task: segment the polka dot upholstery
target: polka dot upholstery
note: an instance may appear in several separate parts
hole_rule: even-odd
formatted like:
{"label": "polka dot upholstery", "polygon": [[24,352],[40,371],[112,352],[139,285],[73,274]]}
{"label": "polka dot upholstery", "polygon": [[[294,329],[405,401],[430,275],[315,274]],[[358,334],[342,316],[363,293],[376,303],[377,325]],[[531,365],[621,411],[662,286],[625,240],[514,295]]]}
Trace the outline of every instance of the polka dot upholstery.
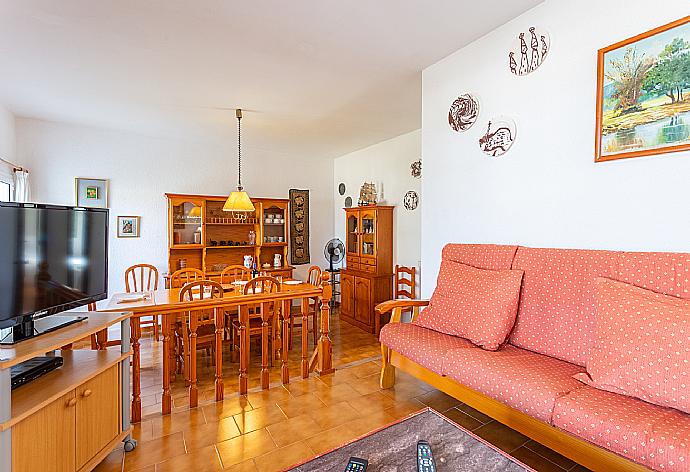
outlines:
{"label": "polka dot upholstery", "polygon": [[447,335],[409,323],[390,323],[381,328],[380,335],[380,342],[413,361],[440,375],[443,375],[442,363],[444,354],[451,350],[462,348],[476,348],[467,340],[457,337]]}
{"label": "polka dot upholstery", "polygon": [[522,271],[504,270],[489,270],[481,269],[443,259],[439,272],[436,287],[428,305],[420,314],[415,324],[447,334],[462,337],[485,349],[495,350],[504,343],[513,326],[517,312],[522,276]]}
{"label": "polka dot upholstery", "polygon": [[680,253],[645,253],[624,252],[620,254],[620,270],[615,279],[621,281],[656,292],[681,298],[690,299],[690,254]]}
{"label": "polka dot upholstery", "polygon": [[510,269],[517,250],[519,246],[483,244],[448,244],[443,248],[442,255],[442,260],[445,260],[469,265],[480,269],[501,270]]}
{"label": "polka dot upholstery", "polygon": [[514,269],[524,270],[523,286],[518,316],[510,341],[514,345],[573,363],[584,366],[594,339],[594,320],[595,312],[594,289],[594,280],[597,276],[616,277],[618,259],[616,253],[607,251],[551,249],[538,249],[519,247],[513,265]]}
{"label": "polka dot upholstery", "polygon": [[574,373],[585,371],[582,367],[508,345],[496,352],[473,349],[452,350],[446,353],[443,363],[444,373],[447,377],[547,423],[551,422],[553,409],[557,398],[574,390],[585,386],[571,377]]}
{"label": "polka dot upholstery", "polygon": [[612,451],[655,470],[690,472],[688,443],[687,439],[690,434],[690,416],[673,409],[661,407],[633,398],[585,386],[558,399],[554,408],[552,424],[581,438]]}
{"label": "polka dot upholstery", "polygon": [[655,404],[672,407],[690,413],[690,301],[657,293],[620,282],[604,278],[597,278],[597,293],[596,342],[591,351],[587,366],[587,373],[575,377],[593,386],[613,392],[636,397]]}

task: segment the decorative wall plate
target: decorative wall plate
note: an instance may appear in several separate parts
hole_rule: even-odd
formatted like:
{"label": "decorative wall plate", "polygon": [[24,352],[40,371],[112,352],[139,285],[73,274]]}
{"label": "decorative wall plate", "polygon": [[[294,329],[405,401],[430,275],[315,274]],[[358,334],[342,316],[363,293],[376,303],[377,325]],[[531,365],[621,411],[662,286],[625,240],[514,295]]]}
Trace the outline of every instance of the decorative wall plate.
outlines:
{"label": "decorative wall plate", "polygon": [[417,178],[421,178],[422,166],[422,162],[420,158],[419,160],[415,161],[411,164],[410,169],[412,177]]}
{"label": "decorative wall plate", "polygon": [[341,196],[345,194],[346,188],[345,184],[344,183],[340,183],[338,187],[338,191]]}
{"label": "decorative wall plate", "polygon": [[416,209],[420,200],[416,191],[410,190],[405,195],[403,201],[404,206],[406,209],[411,211]]}
{"label": "decorative wall plate", "polygon": [[512,118],[499,116],[492,119],[488,124],[486,132],[479,140],[479,145],[482,151],[491,156],[500,156],[507,152],[514,143],[516,136],[516,126],[515,122]]}
{"label": "decorative wall plate", "polygon": [[346,208],[351,208],[352,206],[352,197],[349,196],[345,198],[345,200],[344,204]]}
{"label": "decorative wall plate", "polygon": [[465,131],[471,128],[478,118],[480,110],[480,104],[478,98],[471,94],[468,93],[461,95],[452,103],[448,113],[448,122],[452,130],[459,132]]}
{"label": "decorative wall plate", "polygon": [[512,44],[508,56],[508,64],[511,72],[516,75],[526,75],[537,69],[545,61],[550,49],[550,38],[547,31],[537,26],[531,26],[527,32],[522,32],[517,35]]}

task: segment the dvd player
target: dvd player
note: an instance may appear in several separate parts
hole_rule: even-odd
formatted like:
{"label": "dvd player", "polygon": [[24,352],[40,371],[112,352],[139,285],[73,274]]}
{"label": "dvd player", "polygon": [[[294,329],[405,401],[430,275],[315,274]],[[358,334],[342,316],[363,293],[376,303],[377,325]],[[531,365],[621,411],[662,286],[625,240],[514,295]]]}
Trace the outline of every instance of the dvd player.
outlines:
{"label": "dvd player", "polygon": [[11,389],[13,390],[42,376],[58,368],[63,365],[63,358],[58,356],[50,357],[37,357],[23,362],[11,367]]}

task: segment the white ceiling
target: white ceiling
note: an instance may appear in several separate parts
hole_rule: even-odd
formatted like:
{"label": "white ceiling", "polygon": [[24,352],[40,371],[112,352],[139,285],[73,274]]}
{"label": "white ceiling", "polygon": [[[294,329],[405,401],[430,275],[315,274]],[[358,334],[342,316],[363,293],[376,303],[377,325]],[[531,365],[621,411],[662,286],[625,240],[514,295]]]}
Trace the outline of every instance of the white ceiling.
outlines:
{"label": "white ceiling", "polygon": [[154,136],[183,136],[195,139],[235,136],[234,113],[213,108],[248,108],[243,125],[246,146],[282,152],[333,157],[420,127],[421,97],[421,70],[537,4],[540,0],[338,0],[0,0],[0,102],[19,116],[133,131]]}

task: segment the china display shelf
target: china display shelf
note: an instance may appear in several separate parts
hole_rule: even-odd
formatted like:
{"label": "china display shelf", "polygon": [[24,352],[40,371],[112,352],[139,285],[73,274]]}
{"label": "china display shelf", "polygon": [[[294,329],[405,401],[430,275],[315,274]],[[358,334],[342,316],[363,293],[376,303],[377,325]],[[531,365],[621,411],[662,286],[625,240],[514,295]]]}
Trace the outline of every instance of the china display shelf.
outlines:
{"label": "china display shelf", "polygon": [[239,249],[254,248],[257,246],[255,245],[243,245],[223,246],[215,246],[209,245],[204,248],[206,249]]}
{"label": "china display shelf", "polygon": [[257,221],[236,221],[232,222],[207,222],[206,225],[209,226],[209,225],[214,226],[252,226],[257,225],[260,223]]}
{"label": "china display shelf", "polygon": [[170,249],[179,250],[195,250],[202,249],[204,246],[200,244],[192,243],[188,244],[178,244],[170,246]]}
{"label": "china display shelf", "polygon": [[262,247],[276,247],[287,246],[288,243],[286,242],[278,242],[266,243],[266,242],[262,244]]}

